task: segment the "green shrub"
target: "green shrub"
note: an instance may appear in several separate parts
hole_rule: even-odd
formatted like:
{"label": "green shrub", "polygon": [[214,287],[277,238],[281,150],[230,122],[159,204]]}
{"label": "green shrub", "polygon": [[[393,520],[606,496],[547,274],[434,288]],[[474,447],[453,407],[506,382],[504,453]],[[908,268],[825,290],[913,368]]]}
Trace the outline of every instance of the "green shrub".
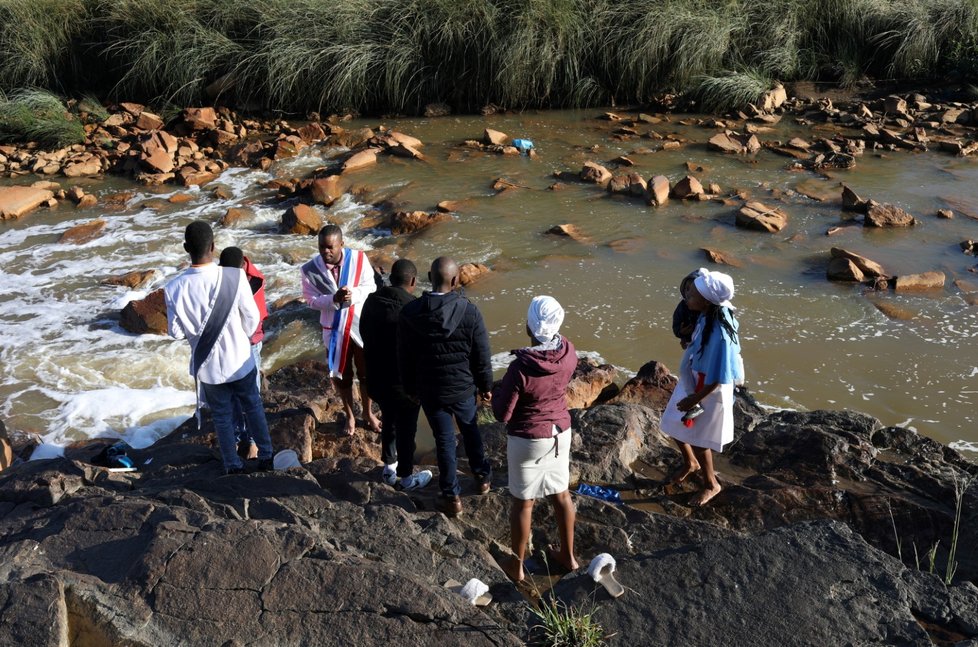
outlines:
{"label": "green shrub", "polygon": [[772,88],[772,80],[756,72],[731,73],[721,76],[705,76],[700,78],[697,84],[689,94],[698,101],[698,109],[705,112],[721,113],[732,110],[744,109],[750,104],[757,104],[762,95]]}
{"label": "green shrub", "polygon": [[44,90],[20,90],[8,96],[0,95],[0,142],[36,142],[44,146],[59,147],[83,142],[85,138],[84,126],[69,113],[62,102],[55,96]]}
{"label": "green shrub", "polygon": [[533,608],[532,612],[538,620],[531,628],[535,644],[544,647],[596,647],[605,643],[605,634],[603,629],[594,618],[592,613],[571,607],[552,597],[540,602],[539,608]]}

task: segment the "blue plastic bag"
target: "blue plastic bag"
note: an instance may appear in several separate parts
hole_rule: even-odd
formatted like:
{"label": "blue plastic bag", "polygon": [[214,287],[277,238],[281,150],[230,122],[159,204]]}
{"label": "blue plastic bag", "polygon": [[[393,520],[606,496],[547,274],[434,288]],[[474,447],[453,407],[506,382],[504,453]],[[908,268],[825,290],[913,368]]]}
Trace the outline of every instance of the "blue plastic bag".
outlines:
{"label": "blue plastic bag", "polygon": [[532,141],[528,139],[519,138],[521,139],[514,139],[512,143],[514,147],[520,150],[521,154],[528,154],[529,150],[533,149],[534,145]]}
{"label": "blue plastic bag", "polygon": [[623,504],[620,494],[617,490],[609,487],[580,483],[576,493],[586,496],[599,499],[616,504]]}

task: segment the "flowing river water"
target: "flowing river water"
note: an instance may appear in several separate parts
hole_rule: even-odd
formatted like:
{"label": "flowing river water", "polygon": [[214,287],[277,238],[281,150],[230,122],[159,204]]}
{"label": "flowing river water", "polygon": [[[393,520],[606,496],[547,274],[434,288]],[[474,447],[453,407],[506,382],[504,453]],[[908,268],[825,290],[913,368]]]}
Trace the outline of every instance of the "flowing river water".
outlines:
{"label": "flowing river water", "polygon": [[[713,202],[677,202],[656,209],[639,200],[613,197],[592,185],[569,182],[562,190],[550,190],[553,170],[578,171],[586,160],[605,161],[659,143],[642,137],[622,142],[610,136],[615,125],[594,118],[601,111],[566,111],[483,117],[385,120],[386,125],[424,140],[425,162],[383,156],[377,166],[353,174],[355,180],[404,209],[432,209],[441,200],[466,200],[454,217],[412,238],[392,238],[386,230],[371,228],[370,208],[346,196],[322,213],[343,225],[349,246],[412,258],[423,271],[438,254],[490,265],[494,271],[465,291],[486,316],[499,376],[508,350],[524,344],[525,309],[532,295],[552,294],[567,310],[563,332],[582,350],[631,373],[653,358],[675,369],[682,351],[670,328],[681,277],[701,265],[726,271],[734,277],[748,384],[762,404],[777,408],[854,409],[876,416],[886,425],[905,425],[978,457],[978,431],[973,424],[978,380],[978,307],[968,305],[952,280],[978,281],[974,259],[959,251],[960,240],[978,238],[978,217],[978,162],[937,152],[865,154],[853,170],[824,175],[786,170],[790,160],[765,150],[750,158],[719,155],[704,145],[715,130],[672,122],[638,128],[688,138],[681,150],[631,154],[636,173],[682,179],[687,161],[704,166],[701,178],[786,210],[789,226],[775,235],[735,228],[735,207]],[[248,208],[255,216],[234,228],[216,228],[217,246],[239,245],[268,276],[268,301],[300,295],[299,263],[316,253],[316,238],[279,234],[276,229],[285,208],[263,184],[274,178],[301,177],[342,151],[315,147],[264,172],[232,168],[204,189],[149,189],[120,178],[81,181],[80,185],[101,198],[98,207],[76,211],[67,203],[0,226],[0,412],[8,427],[37,433],[51,446],[95,436],[118,436],[143,447],[182,422],[193,410],[187,343],[153,335],[134,336],[118,327],[118,310],[173,277],[187,258],[181,246],[184,225],[198,218],[216,223],[230,206]],[[895,275],[940,270],[949,276],[943,292],[912,295],[868,292],[863,286],[831,283],[824,278],[829,251],[835,245],[868,256]],[[839,198],[842,180],[862,196],[900,205],[919,218],[916,228],[880,231],[853,225],[830,237],[825,232],[846,219]],[[297,322],[274,331],[266,341],[262,364],[266,371],[322,352],[318,327]],[[535,141],[539,158],[489,155],[458,147],[462,140],[479,138],[486,126]],[[102,216],[109,222],[103,236],[83,245],[59,244],[59,235],[73,225]],[[153,284],[138,291],[98,284],[108,276],[145,268],[159,271]],[[793,125],[788,117],[761,140],[832,135]],[[543,235],[544,230],[570,222],[588,236],[584,243]],[[741,267],[709,266],[700,247],[716,248],[740,261]],[[104,198],[122,191],[135,192],[122,208],[108,211]],[[501,175],[522,187],[497,194],[489,186]],[[191,193],[191,201],[173,205],[164,199],[175,193]],[[211,194],[214,185],[225,186],[233,197],[219,200]],[[937,219],[935,210],[951,206],[955,219]],[[831,198],[821,202],[799,194],[797,189]],[[873,301],[890,306],[888,318]]]}

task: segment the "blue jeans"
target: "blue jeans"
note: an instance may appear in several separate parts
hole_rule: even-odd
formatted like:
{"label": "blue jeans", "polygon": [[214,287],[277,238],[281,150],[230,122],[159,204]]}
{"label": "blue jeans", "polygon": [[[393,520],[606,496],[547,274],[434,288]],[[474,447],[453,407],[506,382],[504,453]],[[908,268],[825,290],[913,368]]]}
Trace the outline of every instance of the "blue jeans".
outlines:
{"label": "blue jeans", "polygon": [[261,397],[256,382],[257,368],[243,378],[236,381],[220,384],[201,383],[206,400],[212,411],[213,422],[225,469],[240,468],[243,464],[236,451],[237,446],[232,418],[233,404],[238,403],[241,408],[248,428],[258,448],[258,459],[271,459],[273,452],[267,422]]}
{"label": "blue jeans", "polygon": [[[238,442],[254,442],[248,430],[240,404],[235,400],[232,404],[232,418],[235,434]],[[260,341],[256,344],[252,345],[252,354],[256,368],[256,382],[259,392],[261,388],[261,377],[260,370],[262,342]]]}
{"label": "blue jeans", "polygon": [[442,495],[449,497],[458,495],[460,491],[457,474],[456,441],[456,423],[460,432],[470,468],[478,481],[487,483],[491,478],[491,466],[485,455],[482,437],[476,421],[476,400],[474,395],[456,403],[449,404],[422,402],[422,406],[434,436],[439,472],[439,487]]}

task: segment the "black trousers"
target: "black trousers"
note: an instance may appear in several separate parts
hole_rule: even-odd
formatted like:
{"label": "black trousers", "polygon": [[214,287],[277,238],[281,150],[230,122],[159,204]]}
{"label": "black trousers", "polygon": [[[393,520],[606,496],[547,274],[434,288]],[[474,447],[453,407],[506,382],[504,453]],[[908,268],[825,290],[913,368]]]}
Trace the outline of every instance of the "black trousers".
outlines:
{"label": "black trousers", "polygon": [[401,477],[411,476],[413,470],[414,456],[416,447],[415,442],[420,405],[402,396],[394,395],[375,399],[382,412],[381,443],[381,453],[383,464],[388,465],[398,462],[397,475]]}

